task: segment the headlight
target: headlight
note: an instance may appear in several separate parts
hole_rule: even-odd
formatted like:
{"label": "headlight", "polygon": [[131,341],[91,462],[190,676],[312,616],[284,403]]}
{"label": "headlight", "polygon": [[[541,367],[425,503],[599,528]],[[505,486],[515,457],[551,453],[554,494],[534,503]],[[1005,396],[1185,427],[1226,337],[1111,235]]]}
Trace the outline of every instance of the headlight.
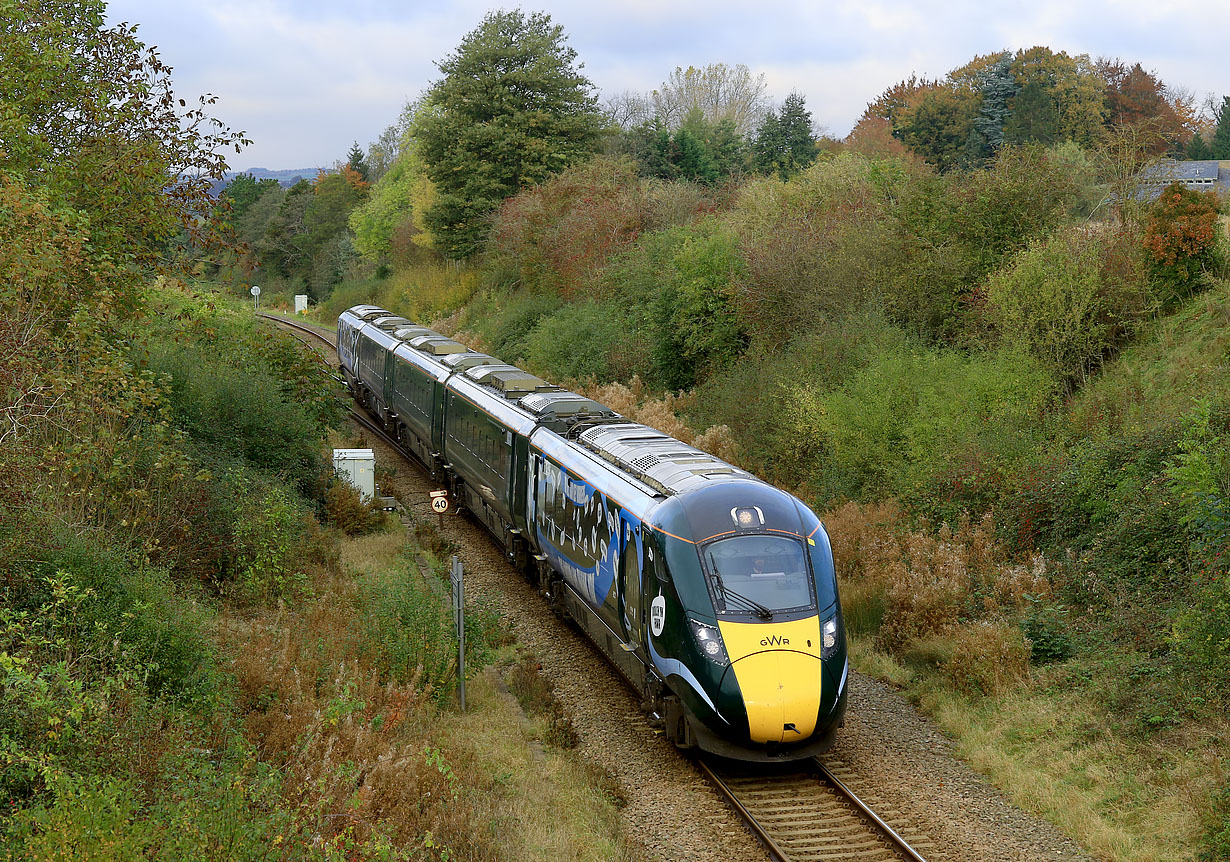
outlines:
{"label": "headlight", "polygon": [[836,651],[839,643],[838,620],[836,615],[823,623],[821,634],[821,656],[822,660],[826,660],[832,657]]}
{"label": "headlight", "polygon": [[719,631],[716,627],[701,623],[690,619],[691,626],[698,644],[703,654],[717,665],[724,667],[730,663]]}

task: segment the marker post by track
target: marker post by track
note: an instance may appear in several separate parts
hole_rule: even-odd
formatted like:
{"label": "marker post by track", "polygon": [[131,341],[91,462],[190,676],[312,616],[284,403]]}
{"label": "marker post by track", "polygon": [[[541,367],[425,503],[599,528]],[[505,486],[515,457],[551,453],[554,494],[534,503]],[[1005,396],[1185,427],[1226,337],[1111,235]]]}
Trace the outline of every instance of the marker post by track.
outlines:
{"label": "marker post by track", "polygon": [[457,672],[460,709],[464,712],[466,708],[464,651],[465,647],[464,594],[463,567],[458,556],[452,556],[450,576],[452,588],[452,596],[454,615],[458,641],[458,657]]}
{"label": "marker post by track", "polygon": [[428,492],[431,499],[431,506],[433,510],[438,516],[438,525],[442,527],[444,514],[447,513],[450,507],[450,503],[447,490],[437,490]]}

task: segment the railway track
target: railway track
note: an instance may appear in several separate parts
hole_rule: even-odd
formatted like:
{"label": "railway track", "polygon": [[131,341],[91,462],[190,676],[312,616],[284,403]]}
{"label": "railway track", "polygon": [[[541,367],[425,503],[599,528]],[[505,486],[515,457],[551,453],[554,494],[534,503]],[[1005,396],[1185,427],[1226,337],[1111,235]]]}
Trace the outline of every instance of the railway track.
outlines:
{"label": "railway track", "polygon": [[[774,858],[783,862],[806,862],[813,859],[828,862],[927,862],[919,851],[930,847],[927,842],[916,839],[913,847],[848,787],[851,776],[840,762],[831,760],[828,765],[818,759],[797,764],[790,771],[767,771],[741,765],[716,765],[699,758],[696,762],[700,771],[730,803]],[[418,462],[403,453],[397,441],[364,411],[352,406],[350,417],[416,466]],[[318,341],[335,352],[336,344],[329,336],[313,328],[281,317],[257,312],[262,318]],[[334,368],[328,356],[321,352],[321,359]]]}
{"label": "railway track", "polygon": [[739,813],[775,859],[781,862],[809,862],[814,859],[829,862],[926,862],[919,851],[930,847],[926,841],[916,839],[914,847],[850,789],[848,772],[839,763],[826,764],[817,759],[772,770],[697,760],[699,769]]}

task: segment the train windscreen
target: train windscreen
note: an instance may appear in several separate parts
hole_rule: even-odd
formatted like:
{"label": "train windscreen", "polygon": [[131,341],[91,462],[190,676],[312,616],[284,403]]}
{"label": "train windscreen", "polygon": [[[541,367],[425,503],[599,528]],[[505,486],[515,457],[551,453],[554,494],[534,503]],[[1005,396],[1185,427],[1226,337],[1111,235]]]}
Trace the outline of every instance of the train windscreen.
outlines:
{"label": "train windscreen", "polygon": [[791,538],[767,535],[742,535],[715,541],[701,548],[702,559],[706,567],[716,611],[721,614],[752,615],[767,619],[774,613],[814,608],[813,584],[802,542]]}

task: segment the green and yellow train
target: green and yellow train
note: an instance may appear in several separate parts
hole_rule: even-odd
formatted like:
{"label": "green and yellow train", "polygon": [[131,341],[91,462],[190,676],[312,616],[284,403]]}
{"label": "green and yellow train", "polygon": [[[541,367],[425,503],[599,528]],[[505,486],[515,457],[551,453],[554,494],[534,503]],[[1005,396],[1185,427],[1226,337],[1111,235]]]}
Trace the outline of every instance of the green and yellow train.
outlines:
{"label": "green and yellow train", "polygon": [[525,571],[560,612],[571,617],[642,696],[644,708],[676,744],[742,760],[781,761],[812,756],[829,748],[845,716],[848,661],[831,548],[822,523],[801,501],[726,462],[518,369],[374,306],[355,306],[337,320],[340,367],[354,396],[488,528],[513,564]]}

